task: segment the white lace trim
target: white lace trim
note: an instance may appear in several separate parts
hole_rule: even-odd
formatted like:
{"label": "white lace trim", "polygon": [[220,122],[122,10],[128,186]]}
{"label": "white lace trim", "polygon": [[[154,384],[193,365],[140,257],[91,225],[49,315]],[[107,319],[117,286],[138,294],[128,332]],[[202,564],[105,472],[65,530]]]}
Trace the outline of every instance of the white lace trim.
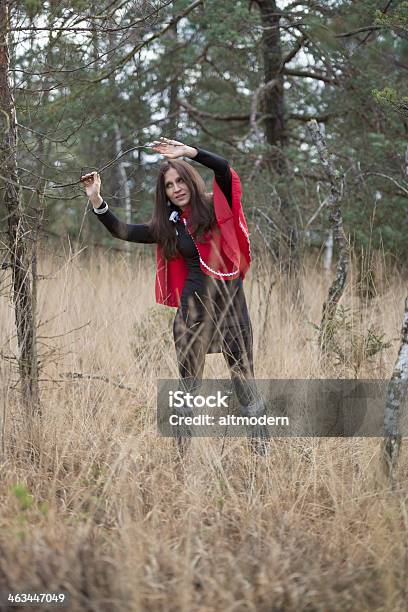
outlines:
{"label": "white lace trim", "polygon": [[199,256],[200,263],[208,270],[212,273],[219,276],[228,277],[233,276],[240,272],[238,268],[237,268],[232,272],[228,273],[224,273],[213,269],[204,262],[200,255],[199,250],[196,243],[194,239],[188,230],[187,225],[187,223],[185,219],[183,219],[184,224],[186,227],[186,229],[193,241],[197,249]]}
{"label": "white lace trim", "polygon": [[242,230],[244,234],[248,240],[249,243],[249,234],[246,230],[243,224],[242,223],[241,219],[239,219],[239,223]]}
{"label": "white lace trim", "polygon": [[217,271],[214,270],[205,263],[201,257],[202,256],[199,256],[200,262],[203,266],[214,274],[221,276],[232,276],[236,275],[239,271],[239,269],[235,269],[235,271],[229,273],[225,273]]}
{"label": "white lace trim", "polygon": [[243,225],[241,220],[239,220],[239,224],[244,234],[247,239],[249,251],[249,256],[251,260],[252,258],[251,251],[251,247],[249,237],[249,233],[248,233]]}

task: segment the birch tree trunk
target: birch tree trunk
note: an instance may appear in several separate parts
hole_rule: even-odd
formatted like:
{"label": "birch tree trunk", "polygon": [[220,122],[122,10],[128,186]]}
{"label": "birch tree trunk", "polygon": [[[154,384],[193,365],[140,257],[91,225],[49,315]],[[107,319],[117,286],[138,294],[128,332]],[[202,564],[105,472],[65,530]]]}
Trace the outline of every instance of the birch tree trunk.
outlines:
{"label": "birch tree trunk", "polygon": [[30,237],[30,230],[26,221],[22,205],[17,163],[17,130],[16,111],[9,74],[10,56],[8,33],[9,27],[9,2],[4,1],[0,3],[0,108],[1,118],[0,163],[4,189],[4,201],[7,212],[9,258],[12,271],[12,287],[19,354],[18,359],[21,383],[22,399],[29,417],[40,413],[38,378],[38,365],[36,345],[35,317],[31,285],[27,242]]}
{"label": "birch tree trunk", "polygon": [[331,229],[327,238],[324,244],[324,248],[323,267],[326,271],[330,271],[332,265],[333,255],[333,247],[334,243],[333,236],[333,232]]}
{"label": "birch tree trunk", "polygon": [[324,303],[320,328],[319,341],[321,349],[325,352],[329,349],[333,331],[333,325],[339,301],[343,293],[347,277],[350,255],[348,241],[344,232],[341,209],[342,189],[342,174],[335,167],[322,133],[316,120],[311,120],[308,124],[312,139],[317,149],[322,165],[330,184],[330,194],[327,199],[327,206],[329,210],[329,219],[333,235],[333,239],[338,251],[338,259],[335,278],[330,286],[327,299]]}
{"label": "birch tree trunk", "polygon": [[[131,206],[130,189],[129,187],[126,169],[126,163],[122,158],[118,164],[118,173],[120,182],[118,191],[121,199],[124,203],[125,217],[126,223],[131,223]],[[122,133],[118,122],[115,122],[114,126],[116,155],[119,156],[123,153],[123,142]],[[127,248],[129,251],[130,243],[126,242]]]}
{"label": "birch tree trunk", "polygon": [[[123,157],[118,162],[116,169],[114,173],[117,184],[114,190],[118,197],[119,205],[125,210],[125,223],[131,223],[131,200],[125,161]],[[114,147],[115,156],[118,157],[124,152],[123,143],[123,135],[120,123],[121,116],[119,114],[119,119],[114,121],[113,129]],[[113,95],[118,101],[121,99],[119,87],[116,82],[116,75],[113,73],[109,80]],[[116,48],[118,36],[116,32],[109,32],[108,41],[109,39],[109,51],[112,52]],[[129,254],[131,251],[131,246],[129,242],[124,242],[123,249]]]}
{"label": "birch tree trunk", "polygon": [[404,418],[405,431],[407,420],[406,407],[408,391],[408,296],[405,301],[405,308],[403,320],[401,344],[392,376],[389,384],[385,409],[384,422],[385,437],[383,443],[383,457],[386,470],[389,476],[393,477],[398,460],[402,435],[400,429],[401,416],[405,417]]}

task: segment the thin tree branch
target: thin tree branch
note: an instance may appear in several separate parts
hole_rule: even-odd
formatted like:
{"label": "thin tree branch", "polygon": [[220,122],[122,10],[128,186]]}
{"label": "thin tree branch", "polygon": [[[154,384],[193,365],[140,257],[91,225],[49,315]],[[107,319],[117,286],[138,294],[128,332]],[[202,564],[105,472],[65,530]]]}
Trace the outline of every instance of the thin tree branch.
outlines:
{"label": "thin tree branch", "polygon": [[378,172],[364,172],[363,175],[366,176],[378,176],[386,179],[392,182],[407,196],[408,196],[408,189],[401,185],[397,180],[392,177],[382,173]]}
{"label": "thin tree branch", "polygon": [[[113,32],[117,32],[130,29],[140,24],[144,24],[148,19],[154,15],[158,15],[161,10],[172,4],[173,0],[168,0],[164,4],[156,8],[150,13],[130,23],[120,27],[95,28],[93,32],[100,32],[104,34]],[[9,32],[29,31],[49,31],[56,32],[54,31],[71,32],[87,32],[92,34],[89,27],[70,27],[64,26],[60,27],[52,25],[47,27],[31,26],[26,26],[14,27],[9,30]],[[107,16],[88,16],[82,20],[92,21],[97,19],[102,20],[108,20]],[[122,3],[126,5],[126,2]]]}
{"label": "thin tree branch", "polygon": [[96,375],[86,374],[79,372],[66,372],[64,373],[60,373],[61,376],[70,379],[79,379],[100,380],[104,382],[112,385],[117,388],[126,390],[130,392],[135,395],[137,395],[136,391],[127,385],[113,381],[107,377],[102,375]]}
{"label": "thin tree branch", "polygon": [[286,68],[284,68],[282,73],[287,76],[294,76],[302,78],[310,78],[334,85],[338,85],[338,80],[334,78],[334,79],[322,74],[316,73],[311,71]]}
{"label": "thin tree branch", "polygon": [[101,76],[95,79],[87,79],[86,82],[93,83],[98,83],[110,77],[117,69],[125,64],[138,52],[142,49],[150,45],[150,43],[159,38],[169,30],[183,18],[196,8],[204,3],[204,0],[194,0],[194,2],[188,6],[185,10],[176,15],[171,21],[158,32],[149,37],[147,40],[137,45],[129,52],[115,65],[113,69],[105,73]]}
{"label": "thin tree branch", "polygon": [[374,25],[370,26],[367,26],[361,27],[351,31],[337,34],[334,35],[335,38],[343,38],[355,36],[357,34],[366,32],[370,32],[378,30],[384,29],[384,26]]}

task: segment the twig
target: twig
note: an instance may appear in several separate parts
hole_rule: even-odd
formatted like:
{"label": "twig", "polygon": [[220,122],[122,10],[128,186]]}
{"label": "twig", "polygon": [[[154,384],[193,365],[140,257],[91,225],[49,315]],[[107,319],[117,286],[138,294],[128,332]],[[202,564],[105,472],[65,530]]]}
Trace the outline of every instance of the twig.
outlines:
{"label": "twig", "polygon": [[81,379],[100,380],[104,382],[112,385],[118,388],[126,390],[130,392],[135,395],[137,395],[135,391],[130,387],[121,383],[117,383],[105,376],[99,375],[94,375],[86,374],[79,372],[66,372],[64,373],[60,373],[61,376],[66,378],[73,379]]}
{"label": "twig", "polygon": [[311,224],[315,219],[321,210],[326,206],[328,202],[328,198],[325,198],[321,203],[318,208],[315,212],[310,218],[306,224],[304,229],[306,230]]}
{"label": "twig", "polygon": [[54,339],[56,338],[65,336],[73,332],[83,328],[90,324],[90,321],[89,321],[84,324],[76,328],[74,328],[68,331],[61,334],[54,335],[50,336],[37,336],[37,338],[46,339]]}
{"label": "twig", "polygon": [[[126,150],[118,155],[112,160],[100,168],[100,169],[96,171],[100,174],[105,170],[127,154],[135,150],[142,148],[151,148],[153,143],[148,143],[136,146]],[[50,188],[61,188],[70,187],[79,184],[80,180],[67,184],[63,184],[51,185]]]}
{"label": "twig", "polygon": [[[392,177],[388,175],[378,172],[364,172],[363,175],[366,176],[378,176],[386,179],[392,182],[408,196],[408,189],[404,187],[396,180]],[[408,161],[406,161],[407,165]]]}

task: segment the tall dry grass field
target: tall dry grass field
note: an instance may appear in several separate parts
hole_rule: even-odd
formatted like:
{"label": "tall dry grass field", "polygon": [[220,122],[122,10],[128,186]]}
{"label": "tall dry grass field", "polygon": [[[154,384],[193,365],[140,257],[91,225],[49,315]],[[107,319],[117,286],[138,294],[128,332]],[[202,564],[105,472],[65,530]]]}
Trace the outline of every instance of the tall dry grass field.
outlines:
{"label": "tall dry grass field", "polygon": [[[267,459],[252,455],[245,439],[194,439],[184,462],[177,459],[173,441],[159,436],[156,430],[156,379],[178,376],[170,326],[175,311],[154,305],[154,263],[138,251],[130,256],[86,251],[76,256],[60,247],[42,253],[38,300],[39,350],[41,356],[42,421],[28,428],[20,401],[15,364],[16,344],[12,304],[6,295],[1,298],[1,372],[2,449],[0,492],[0,590],[69,591],[69,611],[183,611],[285,611],[406,610],[408,561],[407,462],[404,448],[394,491],[379,469],[379,439],[273,438]],[[246,293],[255,333],[256,374],[258,378],[302,378],[353,377],[352,366],[319,357],[312,322],[318,323],[330,278],[312,263],[304,273],[304,312],[291,311],[278,275],[258,264],[246,280]],[[358,314],[352,320],[361,332],[374,325],[392,345],[358,367],[360,378],[389,378],[397,354],[406,286],[397,274],[388,272],[378,263],[377,295],[365,303],[356,290],[357,271],[353,268],[343,304]],[[221,355],[207,356],[205,377],[229,377]],[[3,287],[9,282],[8,272],[3,272]],[[276,281],[268,299],[271,280]]]}

